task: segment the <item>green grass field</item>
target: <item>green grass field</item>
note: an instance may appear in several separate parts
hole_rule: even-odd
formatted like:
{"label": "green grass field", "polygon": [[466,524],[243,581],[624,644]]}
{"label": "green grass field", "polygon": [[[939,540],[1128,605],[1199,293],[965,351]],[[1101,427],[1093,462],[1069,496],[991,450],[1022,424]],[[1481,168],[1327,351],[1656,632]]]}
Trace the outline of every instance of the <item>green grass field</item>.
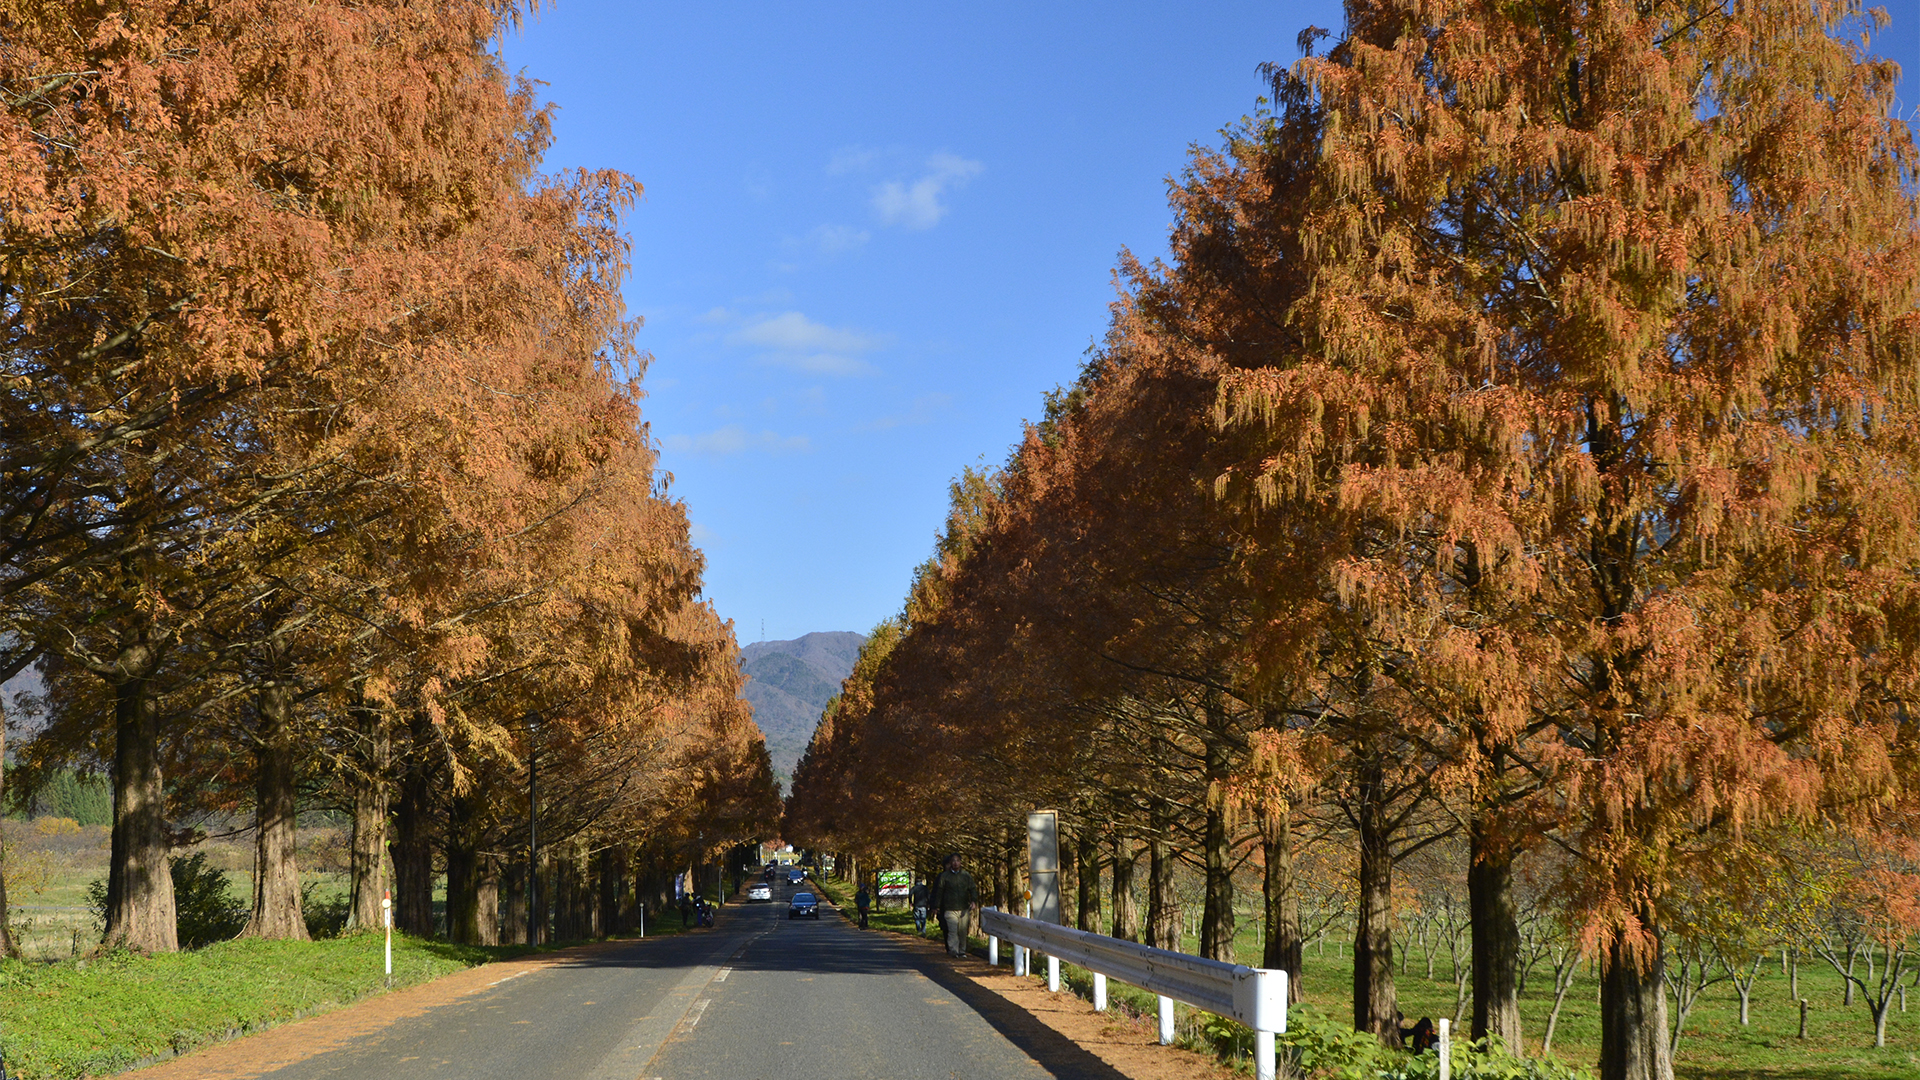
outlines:
{"label": "green grass field", "polygon": [[[1810,1002],[1807,1039],[1798,1039],[1799,1012],[1777,963],[1754,986],[1749,1026],[1738,1024],[1738,997],[1730,983],[1708,989],[1689,1015],[1676,1058],[1676,1075],[1683,1080],[1873,1080],[1920,1077],[1920,990],[1909,990],[1914,1011],[1890,1015],[1885,1049],[1873,1048],[1872,1016],[1861,998],[1846,1006],[1842,978],[1822,961],[1801,962],[1798,991]],[[1567,993],[1556,1028],[1552,1056],[1566,1065],[1592,1070],[1599,1052],[1598,982],[1584,965]],[[1336,1021],[1352,1017],[1351,948],[1338,940],[1324,946],[1307,949],[1300,988],[1302,1000]],[[1454,1018],[1457,1000],[1452,967],[1444,947],[1436,950],[1433,979],[1426,978],[1426,958],[1416,942],[1396,983],[1401,1010],[1410,1022],[1422,1016]],[[1551,966],[1537,967],[1522,997],[1522,1012],[1529,1053],[1537,1054],[1553,998]],[[910,912],[889,908],[875,910],[868,921],[874,929],[913,934]],[[1243,962],[1260,957],[1252,916],[1241,917],[1235,952]],[[823,888],[851,914],[851,884],[835,881]],[[1110,996],[1150,1013],[1151,1000],[1115,986]],[[1066,982],[1088,997],[1090,981],[1071,971]],[[1181,1009],[1183,1030],[1194,1029]]]}
{"label": "green grass field", "polygon": [[[0,960],[0,1055],[9,1076],[24,1080],[59,1080],[112,1072],[364,998],[384,990],[383,934],[372,933],[315,942],[227,941],[197,951],[147,957],[119,951],[89,959],[52,962]],[[457,946],[396,936],[394,940],[394,987],[412,985],[525,949]]]}

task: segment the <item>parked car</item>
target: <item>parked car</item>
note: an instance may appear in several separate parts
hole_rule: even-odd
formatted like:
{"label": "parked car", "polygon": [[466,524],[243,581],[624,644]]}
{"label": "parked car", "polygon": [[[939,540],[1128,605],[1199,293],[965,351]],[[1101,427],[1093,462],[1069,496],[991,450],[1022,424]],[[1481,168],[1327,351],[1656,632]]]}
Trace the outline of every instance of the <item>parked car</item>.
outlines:
{"label": "parked car", "polygon": [[772,902],[772,891],[769,885],[757,884],[749,888],[747,898],[749,902]]}
{"label": "parked car", "polygon": [[788,918],[792,919],[804,916],[819,918],[818,902],[815,896],[810,892],[803,891],[794,894],[790,901],[789,913]]}

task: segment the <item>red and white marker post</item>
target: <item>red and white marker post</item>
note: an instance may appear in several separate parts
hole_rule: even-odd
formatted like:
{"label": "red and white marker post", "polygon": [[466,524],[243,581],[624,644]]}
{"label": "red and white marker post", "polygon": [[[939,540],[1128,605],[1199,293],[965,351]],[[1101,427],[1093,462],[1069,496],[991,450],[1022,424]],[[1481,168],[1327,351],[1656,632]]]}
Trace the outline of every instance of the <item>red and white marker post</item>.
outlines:
{"label": "red and white marker post", "polygon": [[385,945],[384,954],[386,986],[391,989],[392,979],[392,931],[393,925],[391,893],[390,889],[384,891],[382,903],[385,932]]}

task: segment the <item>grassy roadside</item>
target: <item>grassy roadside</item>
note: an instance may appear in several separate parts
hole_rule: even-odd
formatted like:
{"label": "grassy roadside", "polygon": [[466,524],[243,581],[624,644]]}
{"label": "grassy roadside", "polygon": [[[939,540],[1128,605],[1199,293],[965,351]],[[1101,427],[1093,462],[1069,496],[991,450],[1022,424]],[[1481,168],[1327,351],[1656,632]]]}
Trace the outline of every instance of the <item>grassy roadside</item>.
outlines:
{"label": "grassy roadside", "polygon": [[[114,1073],[384,993],[382,934],[369,933],[310,942],[226,941],[196,951],[154,956],[122,952],[52,963],[0,959],[0,1057],[11,1080],[62,1080]],[[565,946],[566,942],[535,949],[524,946],[467,946],[394,935],[394,989],[413,986],[487,962]],[[678,918],[649,927],[649,936],[679,934]]]}
{"label": "grassy roadside", "polygon": [[[367,934],[312,942],[227,941],[192,952],[147,956],[122,951],[87,959],[49,963],[0,960],[0,1052],[9,1076],[25,1080],[59,1080],[116,1072],[368,997],[384,990],[381,934]],[[394,936],[394,987],[419,984],[490,960],[528,952],[524,947],[481,948]]]}

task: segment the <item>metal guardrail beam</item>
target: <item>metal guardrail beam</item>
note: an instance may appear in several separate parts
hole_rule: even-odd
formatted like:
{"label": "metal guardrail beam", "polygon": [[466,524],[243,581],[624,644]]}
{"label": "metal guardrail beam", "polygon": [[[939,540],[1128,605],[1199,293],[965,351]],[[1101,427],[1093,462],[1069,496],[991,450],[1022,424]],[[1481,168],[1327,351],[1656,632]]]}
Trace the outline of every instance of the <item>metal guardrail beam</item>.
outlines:
{"label": "metal guardrail beam", "polygon": [[[1151,947],[985,908],[981,913],[981,929],[990,939],[990,956],[997,958],[999,938],[1046,955],[1073,963],[1095,973],[1097,984],[1104,975],[1160,996],[1163,1044],[1171,1040],[1170,999],[1240,1021],[1256,1032],[1256,1070],[1259,1080],[1271,1080],[1275,1075],[1275,1034],[1286,1031],[1287,983],[1286,971],[1253,968]],[[1104,984],[1096,986],[1096,1006],[1104,1004]]]}

